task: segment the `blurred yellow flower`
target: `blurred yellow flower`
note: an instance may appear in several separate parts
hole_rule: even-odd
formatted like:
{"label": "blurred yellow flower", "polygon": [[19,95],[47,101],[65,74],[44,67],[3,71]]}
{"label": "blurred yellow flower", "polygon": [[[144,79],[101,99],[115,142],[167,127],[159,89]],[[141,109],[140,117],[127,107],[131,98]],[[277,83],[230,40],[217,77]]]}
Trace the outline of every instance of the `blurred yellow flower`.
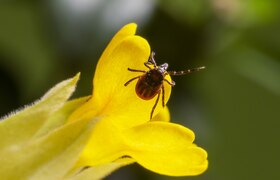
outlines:
{"label": "blurred yellow flower", "polygon": [[[135,35],[136,25],[132,23],[125,26],[115,35],[103,53],[98,63],[94,77],[93,84],[94,90],[91,98],[69,116],[68,123],[71,123],[82,120],[97,120],[87,144],[82,152],[75,168],[80,168],[90,166],[98,166],[115,161],[127,156],[124,161],[130,162],[134,161],[146,168],[157,173],[172,176],[180,176],[197,175],[203,173],[207,168],[208,164],[206,151],[194,144],[194,133],[187,128],[180,125],[169,122],[169,113],[167,107],[162,111],[162,106],[158,105],[155,110],[154,115],[157,117],[150,121],[150,112],[155,102],[155,98],[148,101],[143,100],[138,97],[135,92],[135,80],[130,86],[124,87],[124,83],[136,75],[126,70],[127,68],[140,69],[145,69],[144,63],[149,57],[151,51],[148,42],[142,37]],[[165,100],[168,101],[171,93],[171,86],[164,82],[165,90]],[[166,77],[170,80],[170,76]]]}

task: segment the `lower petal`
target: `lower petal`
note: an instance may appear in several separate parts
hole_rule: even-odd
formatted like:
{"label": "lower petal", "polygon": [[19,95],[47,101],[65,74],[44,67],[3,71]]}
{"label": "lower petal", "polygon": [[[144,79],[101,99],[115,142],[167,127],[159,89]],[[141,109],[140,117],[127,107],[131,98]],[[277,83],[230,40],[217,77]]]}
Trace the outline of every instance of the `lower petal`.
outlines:
{"label": "lower petal", "polygon": [[127,154],[136,160],[139,164],[148,169],[157,173],[166,175],[175,176],[188,176],[197,175],[203,173],[207,168],[208,164],[206,151],[199,147],[193,144],[194,136],[192,131],[182,126],[175,124],[163,122],[153,122],[138,126],[126,131],[124,135],[125,139],[126,146],[128,146],[128,150]]}
{"label": "lower petal", "polygon": [[140,165],[150,170],[159,174],[173,176],[192,176],[201,174],[207,169],[208,163],[206,159],[207,154],[202,148],[196,147],[191,147],[180,151],[164,153],[148,152],[141,153],[137,152],[138,153],[132,152],[131,157],[135,159]]}

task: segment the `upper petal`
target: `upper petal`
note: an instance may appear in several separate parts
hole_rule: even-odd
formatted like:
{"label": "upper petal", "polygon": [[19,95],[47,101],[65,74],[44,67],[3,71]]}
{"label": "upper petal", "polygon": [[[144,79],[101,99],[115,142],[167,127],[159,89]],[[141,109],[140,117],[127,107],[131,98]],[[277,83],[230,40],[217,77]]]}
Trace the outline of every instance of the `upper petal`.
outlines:
{"label": "upper petal", "polygon": [[151,122],[133,128],[128,130],[124,133],[125,141],[128,151],[125,153],[133,158],[141,165],[146,168],[157,173],[166,175],[175,176],[180,176],[197,175],[203,173],[207,168],[208,164],[206,151],[199,147],[193,144],[194,136],[192,131],[182,126],[175,124],[163,122]]}
{"label": "upper petal", "polygon": [[[110,64],[110,60],[108,57],[115,48],[118,45],[126,38],[130,36],[134,36],[136,31],[137,25],[134,23],[130,23],[121,28],[115,35],[107,46],[105,50],[103,52],[100,58],[96,67],[95,76],[96,78],[93,78],[93,81],[101,78],[97,78],[99,77],[104,75],[102,71],[103,71],[103,66],[106,66],[106,64]],[[69,117],[68,122],[70,122],[78,120],[84,118],[89,118],[94,116],[98,111],[99,110],[97,105],[93,105],[96,104],[89,101],[83,105],[79,108]],[[93,84],[97,84],[95,83],[93,82]]]}
{"label": "upper petal", "polygon": [[[95,73],[94,77],[98,77],[103,75],[102,70],[100,67],[104,66],[104,64],[110,63],[110,59],[108,57],[118,44],[119,44],[125,39],[130,36],[134,36],[136,32],[137,25],[134,23],[130,23],[121,28],[115,35],[107,46],[105,50],[103,52],[98,62]],[[93,80],[97,79],[99,78],[96,78]]]}

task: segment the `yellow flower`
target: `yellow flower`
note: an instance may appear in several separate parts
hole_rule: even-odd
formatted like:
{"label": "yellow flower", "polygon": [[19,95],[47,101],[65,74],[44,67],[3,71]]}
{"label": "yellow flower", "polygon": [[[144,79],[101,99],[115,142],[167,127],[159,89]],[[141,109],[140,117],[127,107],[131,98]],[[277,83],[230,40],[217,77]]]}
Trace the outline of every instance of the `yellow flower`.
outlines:
{"label": "yellow flower", "polygon": [[[136,24],[128,24],[121,29],[114,37],[102,55],[98,63],[94,77],[93,84],[93,93],[91,98],[70,115],[68,122],[70,124],[82,120],[94,120],[96,121],[87,144],[82,152],[78,161],[76,167],[81,168],[87,166],[96,167],[119,160],[123,157],[131,157],[123,159],[127,164],[134,161],[146,168],[157,173],[172,176],[181,176],[196,175],[200,174],[206,170],[208,165],[207,154],[203,149],[193,144],[194,138],[194,133],[187,128],[180,125],[168,122],[169,118],[168,109],[162,110],[161,102],[156,108],[154,114],[156,117],[150,121],[150,112],[155,102],[156,98],[147,101],[140,98],[136,95],[135,88],[136,81],[133,81],[129,86],[125,87],[124,83],[139,74],[128,71],[127,68],[140,69],[146,70],[144,63],[149,57],[151,51],[148,42],[142,37],[135,35],[136,28]],[[165,101],[167,102],[171,93],[171,86],[164,81],[165,93]],[[167,80],[171,80],[170,76],[166,76]]]}
{"label": "yellow flower", "polygon": [[[146,40],[141,37],[135,35],[136,24],[128,24],[117,33],[102,55],[97,67],[94,78],[94,88],[92,96],[68,101],[75,89],[79,74],[58,84],[45,94],[42,98],[31,105],[13,113],[0,120],[0,164],[5,164],[0,169],[0,175],[2,179],[84,179],[101,179],[113,171],[123,166],[136,162],[148,169],[160,174],[175,176],[197,175],[205,171],[208,164],[206,151],[193,144],[194,138],[194,133],[186,127],[169,122],[170,118],[167,106],[163,109],[160,102],[155,110],[153,119],[149,120],[151,109],[155,103],[155,99],[147,101],[140,98],[136,95],[135,88],[136,80],[125,88],[124,83],[138,75],[127,70],[127,68],[140,69],[146,68],[143,63],[147,60],[150,54],[150,47]],[[165,100],[168,101],[171,91],[171,86],[165,82]],[[171,82],[171,77],[165,77]],[[18,173],[13,173],[16,168]]]}

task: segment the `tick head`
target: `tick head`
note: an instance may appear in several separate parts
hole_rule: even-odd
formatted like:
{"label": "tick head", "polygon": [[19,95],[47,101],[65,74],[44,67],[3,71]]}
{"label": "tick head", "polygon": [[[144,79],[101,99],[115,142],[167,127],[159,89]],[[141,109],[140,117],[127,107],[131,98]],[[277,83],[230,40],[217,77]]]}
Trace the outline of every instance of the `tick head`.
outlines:
{"label": "tick head", "polygon": [[169,64],[165,63],[163,64],[158,67],[158,71],[163,74],[167,71],[168,67],[168,65]]}

